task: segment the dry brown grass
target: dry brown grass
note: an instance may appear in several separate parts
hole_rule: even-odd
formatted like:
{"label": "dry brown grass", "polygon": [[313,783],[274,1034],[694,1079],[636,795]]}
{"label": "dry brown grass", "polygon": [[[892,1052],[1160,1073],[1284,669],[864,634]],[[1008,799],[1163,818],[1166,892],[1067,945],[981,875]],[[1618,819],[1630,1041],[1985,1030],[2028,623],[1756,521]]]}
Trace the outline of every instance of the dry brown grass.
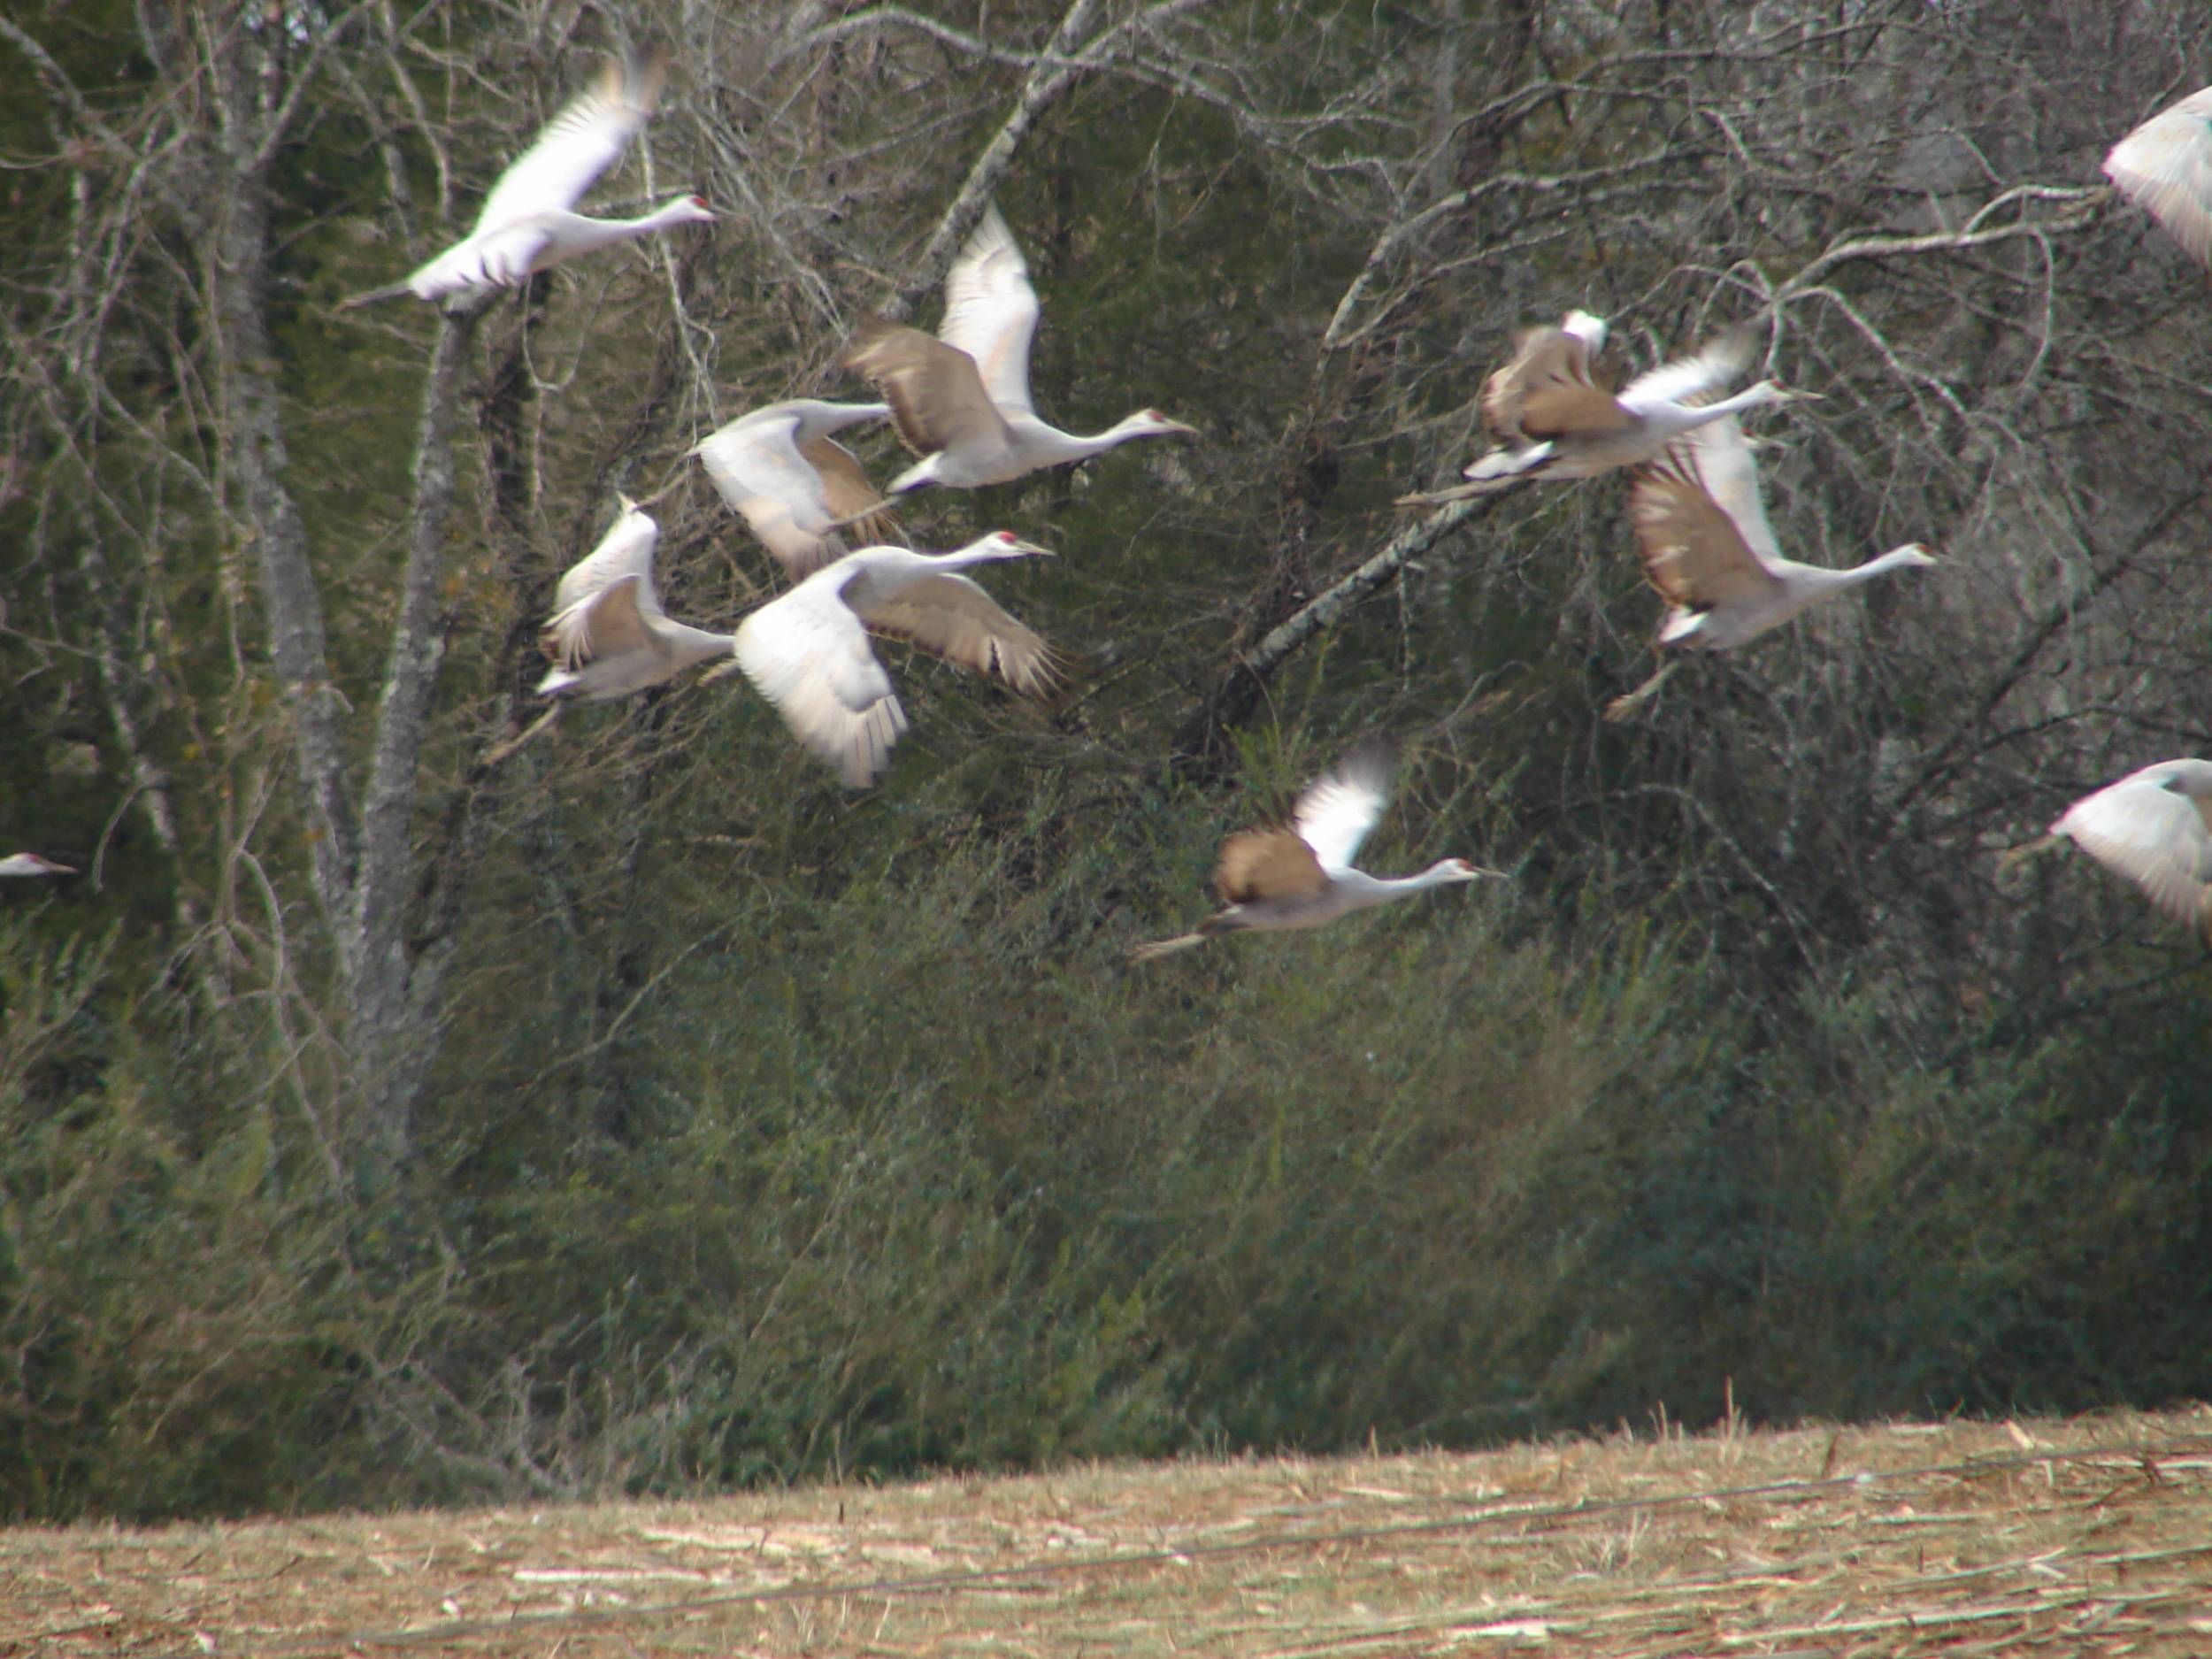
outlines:
{"label": "dry brown grass", "polygon": [[266,1655],[418,1650],[486,1655],[1276,1655],[1555,1653],[1590,1655],[2199,1655],[2212,1651],[2212,1409],[2047,1422],[1618,1434],[1480,1454],[1086,1468],[1046,1477],[816,1489],[703,1502],[511,1509],[131,1531],[88,1527],[0,1533],[0,1653]]}

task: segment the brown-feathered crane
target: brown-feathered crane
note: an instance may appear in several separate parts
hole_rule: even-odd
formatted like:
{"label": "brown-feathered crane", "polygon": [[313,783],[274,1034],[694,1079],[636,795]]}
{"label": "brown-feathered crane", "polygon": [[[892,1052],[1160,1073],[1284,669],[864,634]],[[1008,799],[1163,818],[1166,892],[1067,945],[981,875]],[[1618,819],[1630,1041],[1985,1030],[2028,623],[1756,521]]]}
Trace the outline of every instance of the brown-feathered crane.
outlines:
{"label": "brown-feathered crane", "polygon": [[1765,380],[1727,398],[1715,395],[1753,361],[1755,335],[1741,328],[1724,334],[1690,356],[1666,362],[1616,392],[1593,372],[1592,360],[1601,348],[1607,327],[1601,319],[1577,310],[1560,326],[1540,328],[1520,335],[1515,357],[1486,380],[1481,403],[1484,421],[1495,447],[1463,472],[1470,483],[1402,499],[1402,504],[1438,504],[1487,493],[1531,478],[1582,479],[1650,461],[1681,434],[1750,407],[1783,403],[1806,396]]}
{"label": "brown-feathered crane", "polygon": [[894,496],[931,485],[971,488],[1004,482],[1051,465],[1079,460],[1141,437],[1192,434],[1193,428],[1148,408],[1090,437],[1064,432],[1039,419],[1032,404],[1027,363],[1040,307],[1022,256],[996,206],[991,206],[957,256],[946,280],[946,311],[937,337],[874,316],[863,320],[842,361],[846,366],[870,380],[890,405],[901,438],[922,459],[893,480],[887,492]]}
{"label": "brown-feathered crane", "polygon": [[[1762,503],[1754,457],[1736,420],[1725,417],[1681,435],[1662,457],[1639,472],[1631,488],[1629,510],[1647,579],[1669,605],[1657,636],[1660,646],[1691,650],[1729,650],[1783,625],[1810,606],[1893,570],[1929,566],[1936,560],[1920,542],[1903,544],[1851,569],[1832,569],[1794,562],[1783,555]],[[1624,720],[1656,691],[1675,665],[1670,663],[1640,687],[1608,705],[1607,718]]]}
{"label": "brown-feathered crane", "polygon": [[1133,960],[1148,960],[1236,931],[1310,928],[1351,913],[1433,887],[1502,875],[1462,858],[1447,858],[1412,876],[1380,879],[1353,867],[1351,861],[1387,803],[1393,757],[1386,744],[1362,744],[1301,794],[1289,824],[1240,832],[1224,841],[1214,878],[1225,907],[1193,933],[1141,944],[1132,952]]}

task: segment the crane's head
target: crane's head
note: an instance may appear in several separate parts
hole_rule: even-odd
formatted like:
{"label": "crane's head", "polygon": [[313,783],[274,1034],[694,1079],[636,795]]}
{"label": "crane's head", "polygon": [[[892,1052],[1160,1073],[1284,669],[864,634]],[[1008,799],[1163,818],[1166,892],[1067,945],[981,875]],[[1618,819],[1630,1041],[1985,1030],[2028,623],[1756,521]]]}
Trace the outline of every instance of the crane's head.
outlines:
{"label": "crane's head", "polygon": [[1887,555],[1893,565],[1899,567],[1924,567],[1932,565],[1939,562],[1934,550],[1924,543],[1914,542],[1901,545]]}
{"label": "crane's head", "polygon": [[1147,408],[1125,419],[1114,429],[1124,437],[1179,435],[1197,436],[1197,429],[1188,425],[1174,420],[1157,409]]}
{"label": "crane's head", "polygon": [[0,875],[27,876],[51,875],[73,875],[78,873],[75,869],[45,858],[35,853],[27,851],[12,855],[0,860]]}
{"label": "crane's head", "polygon": [[1504,872],[1478,865],[1466,859],[1455,857],[1443,860],[1432,868],[1432,873],[1446,880],[1464,882],[1486,879],[1504,879]]}
{"label": "crane's head", "polygon": [[1790,403],[1823,401],[1823,394],[1790,386],[1778,380],[1766,379],[1748,388],[1743,396],[1753,403],[1778,404]]}
{"label": "crane's head", "polygon": [[715,223],[718,219],[703,195],[691,194],[673,199],[660,211],[666,223]]}
{"label": "crane's head", "polygon": [[1007,531],[1002,530],[988,534],[972,545],[969,550],[989,558],[1007,558],[1025,557],[1056,557],[1052,550],[1025,541]]}

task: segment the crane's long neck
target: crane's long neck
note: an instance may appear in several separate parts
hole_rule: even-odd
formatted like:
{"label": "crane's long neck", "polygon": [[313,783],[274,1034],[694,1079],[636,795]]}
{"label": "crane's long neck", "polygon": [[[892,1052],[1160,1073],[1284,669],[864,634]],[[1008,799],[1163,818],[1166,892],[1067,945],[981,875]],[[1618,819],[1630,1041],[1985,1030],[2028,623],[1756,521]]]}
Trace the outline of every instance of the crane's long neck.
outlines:
{"label": "crane's long neck", "polygon": [[1025,551],[986,548],[980,549],[968,548],[935,555],[919,556],[926,559],[928,568],[935,571],[959,570],[987,563],[1027,557]]}
{"label": "crane's long neck", "polygon": [[695,214],[687,203],[680,198],[641,217],[626,219],[598,219],[578,214],[565,215],[558,230],[557,242],[564,257],[652,234],[679,223],[691,222]]}
{"label": "crane's long neck", "polygon": [[734,634],[718,633],[680,623],[662,622],[659,632],[680,663],[688,664],[730,653],[735,648]]}
{"label": "crane's long neck", "polygon": [[1692,405],[1667,404],[1654,411],[1658,422],[1670,434],[1683,432],[1755,408],[1786,401],[1787,395],[1771,380],[1762,380],[1731,396],[1708,403]]}
{"label": "crane's long neck", "polygon": [[1100,433],[1086,436],[1064,432],[1040,420],[1027,426],[1023,434],[1025,447],[1046,465],[1079,460],[1099,454],[1140,436],[1148,435],[1149,429],[1140,418],[1131,417]]}
{"label": "crane's long neck", "polygon": [[1845,573],[1861,580],[1882,574],[1895,569],[1917,567],[1929,562],[1927,554],[1916,544],[1906,544],[1885,553]]}
{"label": "crane's long neck", "polygon": [[1884,553],[1856,566],[1837,569],[1798,565],[1798,572],[1812,572],[1806,584],[1820,595],[1853,588],[1898,569],[1916,567],[1927,562],[1925,554],[1916,544],[1908,544]]}
{"label": "crane's long neck", "polygon": [[1457,860],[1440,860],[1425,871],[1402,877],[1377,877],[1362,871],[1349,870],[1335,872],[1334,881],[1346,898],[1346,909],[1359,909],[1386,902],[1435,887],[1464,880],[1466,877]]}
{"label": "crane's long neck", "polygon": [[826,436],[848,426],[867,421],[889,419],[891,412],[888,403],[879,403],[841,405],[826,403],[814,403],[804,407],[801,434],[803,439]]}

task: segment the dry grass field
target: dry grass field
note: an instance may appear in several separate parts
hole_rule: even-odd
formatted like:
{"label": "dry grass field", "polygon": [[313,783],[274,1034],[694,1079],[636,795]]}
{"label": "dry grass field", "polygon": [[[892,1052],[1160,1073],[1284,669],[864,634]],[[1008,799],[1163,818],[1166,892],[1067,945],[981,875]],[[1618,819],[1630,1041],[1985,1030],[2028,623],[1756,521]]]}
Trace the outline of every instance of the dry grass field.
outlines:
{"label": "dry grass field", "polygon": [[529,1508],[133,1530],[90,1527],[0,1533],[0,1654],[295,1655],[418,1651],[475,1655],[2202,1655],[2212,1651],[2212,1409],[2067,1420],[1686,1434],[1662,1427],[1488,1453],[1085,1468],[1030,1479],[944,1479],[893,1488],[846,1486],[701,1502]]}

